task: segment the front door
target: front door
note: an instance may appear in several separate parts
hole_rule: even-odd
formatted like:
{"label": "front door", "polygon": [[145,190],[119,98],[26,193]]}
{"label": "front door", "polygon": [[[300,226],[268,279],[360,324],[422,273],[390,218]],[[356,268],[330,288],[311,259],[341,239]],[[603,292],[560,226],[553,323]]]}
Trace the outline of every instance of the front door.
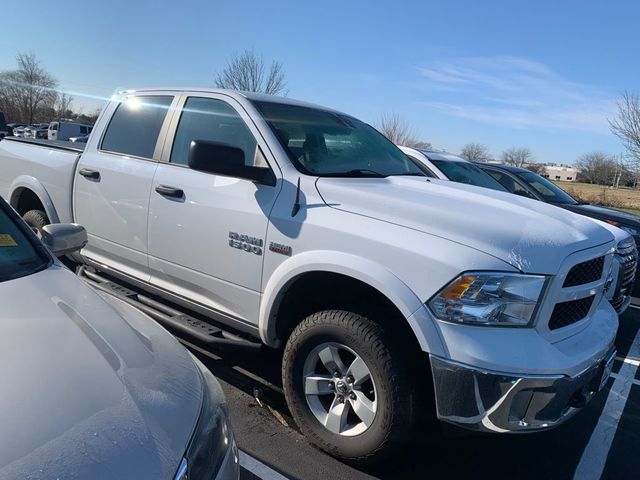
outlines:
{"label": "front door", "polygon": [[221,142],[243,149],[246,164],[269,167],[263,153],[267,149],[254,126],[240,105],[222,95],[200,95],[183,97],[184,105],[179,117],[175,117],[174,136],[169,135],[165,143],[163,161],[158,165],[152,187],[149,222],[149,258],[152,284],[205,306],[244,324],[256,325],[258,316],[262,267],[269,214],[279,187],[257,184],[251,181],[192,170],[188,167],[188,152],[192,139]]}

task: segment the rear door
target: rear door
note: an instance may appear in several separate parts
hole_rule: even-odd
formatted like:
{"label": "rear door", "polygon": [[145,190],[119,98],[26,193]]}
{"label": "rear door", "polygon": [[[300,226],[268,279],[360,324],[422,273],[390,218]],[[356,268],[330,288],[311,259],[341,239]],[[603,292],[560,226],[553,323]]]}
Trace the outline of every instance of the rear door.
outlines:
{"label": "rear door", "polygon": [[250,325],[257,322],[266,233],[269,214],[280,186],[261,185],[251,181],[192,170],[187,166],[189,146],[192,140],[201,140],[222,142],[242,149],[248,164],[269,168],[276,163],[265,156],[269,151],[255,126],[241,106],[234,100],[223,95],[194,94],[183,98],[180,114],[176,114],[165,143],[162,162],[158,166],[151,190],[149,233],[149,256],[152,284],[193,301],[224,315],[224,319]]}
{"label": "rear door", "polygon": [[100,125],[104,132],[101,138],[92,139],[81,157],[76,173],[74,192],[74,219],[86,227],[90,241],[82,253],[87,257],[145,281],[149,279],[147,231],[149,197],[152,183],[161,149],[163,127],[170,117],[169,113],[176,96],[169,94],[129,96],[121,102],[110,105],[111,115],[107,112],[103,115],[106,125]]}

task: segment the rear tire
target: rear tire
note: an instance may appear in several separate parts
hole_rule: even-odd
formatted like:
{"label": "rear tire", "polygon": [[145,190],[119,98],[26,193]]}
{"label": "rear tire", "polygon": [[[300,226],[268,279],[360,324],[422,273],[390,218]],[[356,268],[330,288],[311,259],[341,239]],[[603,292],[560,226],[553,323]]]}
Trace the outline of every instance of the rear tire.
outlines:
{"label": "rear tire", "polygon": [[312,314],[296,327],[286,345],[283,358],[283,385],[288,405],[297,424],[310,441],[321,449],[341,459],[359,463],[376,461],[391,454],[404,441],[408,440],[414,418],[414,407],[417,396],[415,386],[416,382],[410,375],[411,369],[399,343],[392,341],[380,324],[356,313],[340,310],[326,310]]}
{"label": "rear tire", "polygon": [[43,227],[49,224],[50,222],[45,212],[37,209],[33,209],[26,212],[23,216],[24,221],[37,233],[39,234]]}

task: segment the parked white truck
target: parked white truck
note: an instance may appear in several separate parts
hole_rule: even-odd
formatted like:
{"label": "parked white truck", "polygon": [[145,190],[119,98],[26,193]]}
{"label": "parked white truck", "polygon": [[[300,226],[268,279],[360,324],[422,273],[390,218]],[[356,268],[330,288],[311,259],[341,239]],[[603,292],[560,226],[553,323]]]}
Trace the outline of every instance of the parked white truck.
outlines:
{"label": "parked white truck", "polygon": [[[186,338],[234,345],[257,340],[272,348],[284,346],[282,377],[288,405],[300,428],[314,444],[343,459],[364,460],[379,456],[411,438],[411,429],[432,404],[439,419],[465,427],[493,432],[528,432],[555,427],[578,411],[602,387],[610,372],[618,321],[615,311],[602,295],[612,282],[608,276],[615,246],[611,233],[587,218],[533,200],[426,177],[416,164],[370,126],[344,113],[287,99],[206,88],[123,91],[112,99],[101,114],[85,148],[16,139],[0,142],[0,192],[36,229],[49,222],[78,222],[86,227],[90,243],[81,251],[85,274],[100,288],[110,287],[113,278],[131,287],[119,289],[124,299],[140,304],[144,311],[162,310],[154,317]],[[180,315],[157,301],[159,297],[207,317],[208,323]],[[221,336],[215,326],[233,334]]]}

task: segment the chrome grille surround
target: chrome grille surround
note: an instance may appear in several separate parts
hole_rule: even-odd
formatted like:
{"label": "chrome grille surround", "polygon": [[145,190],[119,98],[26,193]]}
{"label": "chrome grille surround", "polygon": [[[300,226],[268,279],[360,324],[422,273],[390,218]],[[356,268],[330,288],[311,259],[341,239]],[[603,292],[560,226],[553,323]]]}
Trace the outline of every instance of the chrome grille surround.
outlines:
{"label": "chrome grille surround", "polygon": [[[568,256],[560,265],[556,274],[551,277],[536,320],[535,327],[538,332],[553,342],[562,340],[571,336],[579,331],[588,323],[596,309],[600,306],[613,260],[615,245],[613,241],[606,244],[576,252]],[[572,286],[565,286],[566,280],[573,268],[584,263],[599,259],[601,256],[603,265],[601,273],[598,278],[588,283]],[[564,309],[568,306],[588,306],[585,313],[581,310],[568,321],[557,317],[563,313],[562,306],[556,311],[557,304],[567,304]],[[576,304],[571,304],[590,297],[592,298]]]}

